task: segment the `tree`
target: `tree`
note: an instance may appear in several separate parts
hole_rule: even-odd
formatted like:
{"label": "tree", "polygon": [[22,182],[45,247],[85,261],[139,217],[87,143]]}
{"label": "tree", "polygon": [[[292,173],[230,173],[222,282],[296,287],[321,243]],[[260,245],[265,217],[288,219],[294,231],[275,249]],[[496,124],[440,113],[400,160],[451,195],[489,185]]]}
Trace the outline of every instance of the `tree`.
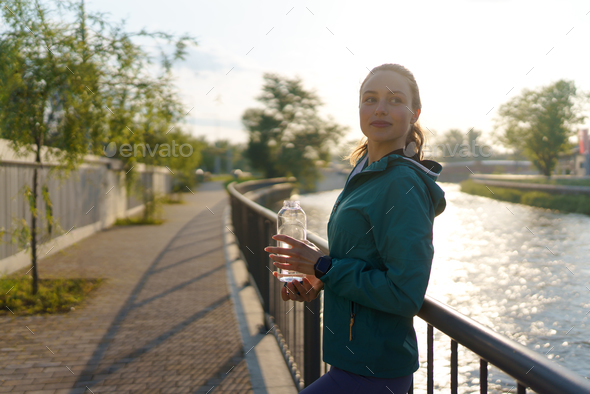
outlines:
{"label": "tree", "polygon": [[443,158],[454,158],[458,148],[464,143],[465,137],[464,133],[457,129],[450,129],[442,135],[441,142],[437,145],[437,149],[441,149],[443,154]]}
{"label": "tree", "polygon": [[466,133],[458,129],[450,129],[441,135],[437,137],[433,154],[437,157],[440,151],[443,158],[452,161],[458,158],[476,158],[482,156],[477,148],[482,132],[471,127]]}
{"label": "tree", "polygon": [[304,89],[300,78],[288,79],[273,73],[264,73],[263,93],[256,99],[264,104],[265,108],[251,108],[246,110],[242,117],[242,122],[250,134],[249,141],[245,154],[251,162],[252,168],[261,171],[265,177],[296,176],[303,191],[312,190],[319,175],[316,162],[329,162],[330,158],[328,143],[344,135],[348,128],[336,124],[330,116],[328,120],[321,119],[317,109],[323,104],[315,93]]}
{"label": "tree", "polygon": [[573,81],[561,80],[536,90],[524,89],[522,93],[501,106],[498,111],[498,117],[495,121],[495,130],[496,137],[501,143],[518,151],[522,151],[545,176],[550,176],[556,166],[558,154],[567,150],[569,137],[575,133],[574,125],[584,122],[586,116],[579,115],[581,105],[587,96],[577,92]]}
{"label": "tree", "polygon": [[[38,230],[37,219],[39,172],[48,157],[59,162],[66,169],[74,169],[86,153],[102,151],[102,144],[109,134],[114,140],[132,132],[127,125],[141,117],[141,112],[149,112],[149,97],[164,99],[170,98],[170,88],[162,89],[169,81],[170,66],[173,60],[183,57],[187,42],[192,40],[184,35],[176,42],[174,56],[163,56],[164,76],[156,81],[145,76],[146,54],[130,40],[133,34],[126,33],[122,26],[112,26],[100,14],[86,15],[84,3],[58,2],[57,7],[52,8],[44,3],[27,0],[14,0],[3,4],[2,13],[5,24],[0,36],[0,135],[12,141],[14,151],[34,153],[35,165],[31,187],[26,192],[31,212],[30,239],[32,259],[33,294],[38,291],[37,256]],[[159,104],[159,112],[178,112],[177,99],[169,103]],[[142,31],[136,34],[165,39],[168,44],[174,40],[166,33],[149,33]],[[50,19],[50,14],[59,11],[74,13],[61,19]],[[41,186],[46,206],[51,207],[47,187]],[[88,29],[89,22],[95,27],[94,33]],[[138,133],[137,138],[143,138],[144,133]],[[177,119],[172,114],[167,119]]]}
{"label": "tree", "polygon": [[202,159],[201,168],[206,171],[213,172],[217,170],[221,172],[229,172],[227,168],[235,169],[239,169],[243,171],[250,171],[250,166],[248,160],[244,158],[244,152],[246,148],[245,144],[232,144],[228,139],[219,139],[210,143],[206,139],[203,135],[197,139],[202,145],[201,151]]}
{"label": "tree", "polygon": [[34,153],[35,157],[32,186],[26,190],[31,212],[30,241],[32,254],[33,293],[37,294],[38,286],[37,259],[37,209],[39,172],[43,165],[42,148],[50,144],[63,149],[56,150],[46,150],[47,156],[51,155],[69,168],[74,167],[86,151],[85,134],[78,132],[80,124],[77,112],[84,100],[81,96],[80,81],[70,70],[80,61],[74,55],[75,39],[64,26],[55,24],[47,19],[47,9],[42,5],[24,1],[14,1],[3,8],[3,16],[8,26],[0,35],[0,56],[3,60],[0,64],[0,128],[2,136],[11,140],[16,151]]}
{"label": "tree", "polygon": [[467,132],[466,137],[466,142],[469,148],[469,156],[472,157],[476,157],[478,156],[476,150],[477,143],[482,134],[482,132],[473,128],[472,128]]}

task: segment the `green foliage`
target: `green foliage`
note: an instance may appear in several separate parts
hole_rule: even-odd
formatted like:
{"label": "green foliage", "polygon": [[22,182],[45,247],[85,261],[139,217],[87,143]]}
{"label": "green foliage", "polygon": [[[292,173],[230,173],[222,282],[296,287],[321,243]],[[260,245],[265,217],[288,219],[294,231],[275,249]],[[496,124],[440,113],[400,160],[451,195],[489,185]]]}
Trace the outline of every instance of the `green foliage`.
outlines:
{"label": "green foliage", "polygon": [[156,195],[151,189],[144,190],[144,195],[150,195],[146,198],[144,198],[144,202],[143,221],[146,224],[160,224],[155,222],[161,222],[160,217],[161,217],[163,200],[161,196]]}
{"label": "green foliage", "polygon": [[[57,1],[8,0],[2,3],[2,27],[0,34],[0,137],[11,140],[14,152],[34,154],[36,163],[32,184],[26,194],[33,217],[30,230],[23,221],[23,226],[13,231],[13,237],[21,242],[23,236],[29,236],[33,252],[37,250],[37,230],[38,170],[44,162],[50,160],[58,162],[61,170],[73,171],[87,153],[101,154],[108,143],[163,144],[174,139],[192,144],[196,153],[185,159],[172,158],[166,162],[169,167],[185,175],[181,182],[189,183],[191,177],[187,175],[198,167],[200,147],[195,140],[181,133],[178,127],[174,133],[168,134],[173,125],[180,121],[185,113],[174,85],[171,70],[173,62],[184,58],[188,44],[195,43],[194,39],[186,35],[176,38],[168,33],[147,31],[127,32],[122,24],[113,24],[100,13],[87,13],[83,1]],[[134,37],[149,37],[159,45],[161,62],[157,75],[151,74],[152,60],[142,48],[133,42]],[[132,170],[139,161],[149,165],[162,165],[162,159],[117,157],[123,160],[130,184],[137,178]],[[53,211],[48,191],[42,189],[47,215],[48,234],[54,230]],[[153,215],[156,211],[152,190],[141,193],[147,200],[146,212]],[[34,292],[37,287],[36,253],[32,253]],[[170,55],[161,48],[175,48]]]}
{"label": "green foliage", "polygon": [[173,205],[180,204],[184,204],[185,202],[183,198],[184,193],[178,192],[176,192],[169,195],[164,196],[162,199],[162,203],[165,204]]}
{"label": "green foliage", "polygon": [[529,183],[540,184],[558,185],[575,186],[590,186],[590,178],[575,178],[571,179],[565,178],[546,177],[542,176],[544,177],[526,178],[522,179],[508,178],[503,177],[493,178],[495,180],[499,180],[507,182]]}
{"label": "green foliage", "polygon": [[[466,132],[464,132],[458,129],[450,129],[436,139],[434,146],[431,147],[432,153],[435,157],[439,157],[444,161],[450,161],[459,160],[467,158],[480,157],[480,152],[478,147],[482,145],[479,140],[482,134],[482,132],[472,128]],[[486,149],[485,154],[489,153]]]}
{"label": "green foliage", "polygon": [[537,191],[528,191],[501,187],[491,186],[486,187],[485,185],[477,183],[470,179],[461,182],[461,191],[467,193],[510,202],[517,203],[549,209],[553,209],[565,212],[578,213],[590,215],[590,198],[584,194],[553,194]]}
{"label": "green foliage", "polygon": [[[219,157],[220,172],[227,172],[228,165],[233,169],[239,169],[250,173],[251,169],[249,161],[245,156],[245,152],[246,146],[243,144],[233,144],[228,140],[224,139],[220,139],[210,143],[206,141],[205,137],[200,136],[199,139],[202,145],[201,153],[202,159],[200,166],[204,171],[215,172],[215,165],[216,157]],[[231,163],[227,162],[231,159]]]}
{"label": "green foliage", "polygon": [[34,217],[37,217],[37,210],[36,197],[29,186],[25,186],[25,190],[24,195],[29,204],[29,208],[31,213]]}
{"label": "green foliage", "polygon": [[505,145],[525,154],[539,170],[543,175],[550,176],[557,163],[558,154],[572,148],[567,139],[575,133],[575,126],[584,122],[586,116],[580,115],[582,108],[588,98],[587,94],[578,93],[573,81],[560,80],[552,84],[535,90],[524,89],[521,95],[515,97],[498,109],[499,116],[496,120],[495,131],[497,139]]}
{"label": "green foliage", "polygon": [[31,238],[31,234],[29,226],[24,218],[15,219],[16,224],[11,232],[11,243],[17,245],[19,249],[28,249]]}
{"label": "green foliage", "polygon": [[49,193],[49,189],[48,189],[47,185],[43,185],[42,189],[42,193],[43,199],[45,203],[45,209],[47,226],[47,230],[48,236],[52,236],[51,235],[53,228],[54,221],[53,214],[53,208]]}
{"label": "green foliage", "polygon": [[56,11],[44,3],[21,0],[4,2],[3,15],[5,26],[0,35],[0,56],[3,60],[0,64],[0,105],[3,109],[0,113],[0,132],[3,137],[11,140],[15,148],[37,154],[37,162],[41,162],[41,148],[49,145],[60,150],[46,150],[46,157],[58,160],[68,168],[76,164],[86,152],[86,134],[79,132],[83,119],[80,114],[89,103],[84,92],[86,80],[78,67],[84,60],[77,56],[78,35],[75,28],[52,20],[49,16]]}
{"label": "green foliage", "polygon": [[338,138],[343,136],[348,128],[338,125],[330,118],[326,120],[321,119],[317,109],[323,104],[314,92],[305,90],[300,79],[287,79],[272,73],[265,73],[264,78],[263,93],[257,98],[266,108],[247,108],[242,117],[242,122],[250,134],[249,142],[245,154],[250,161],[252,168],[261,171],[265,177],[296,176],[303,190],[312,190],[319,175],[318,167],[321,162],[330,162],[329,143],[336,142]]}
{"label": "green foliage", "polygon": [[103,279],[43,279],[39,280],[39,288],[36,295],[32,295],[31,282],[29,277],[24,275],[15,276],[15,275],[0,277],[0,316],[47,314],[68,312],[73,308],[81,304],[86,297],[99,286],[103,283]]}

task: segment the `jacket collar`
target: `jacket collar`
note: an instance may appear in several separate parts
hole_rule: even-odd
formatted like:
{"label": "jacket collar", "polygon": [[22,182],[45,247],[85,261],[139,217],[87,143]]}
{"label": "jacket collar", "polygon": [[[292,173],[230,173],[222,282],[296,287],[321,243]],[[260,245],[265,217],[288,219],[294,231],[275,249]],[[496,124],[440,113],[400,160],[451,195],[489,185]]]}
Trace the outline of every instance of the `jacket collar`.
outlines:
{"label": "jacket collar", "polygon": [[[403,149],[397,149],[385,155],[380,159],[369,165],[364,171],[382,171],[391,166],[399,164],[405,160],[412,167],[420,170],[432,179],[436,181],[442,169],[442,165],[435,161],[431,160],[420,160],[417,153],[411,157],[408,157],[404,154]],[[363,167],[368,159],[368,150],[357,162],[357,166],[361,162]]]}

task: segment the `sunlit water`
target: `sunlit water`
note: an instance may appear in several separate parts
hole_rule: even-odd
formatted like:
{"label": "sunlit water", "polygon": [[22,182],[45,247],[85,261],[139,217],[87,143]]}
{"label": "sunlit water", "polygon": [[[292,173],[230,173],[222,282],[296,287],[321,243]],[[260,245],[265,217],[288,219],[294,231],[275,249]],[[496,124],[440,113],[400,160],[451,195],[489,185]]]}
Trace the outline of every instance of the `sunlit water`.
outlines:
{"label": "sunlit water", "polygon": [[[579,214],[563,214],[517,204],[503,202],[460,192],[459,185],[451,183],[439,183],[445,192],[448,207],[434,222],[434,260],[427,294],[501,334],[585,377],[590,378],[590,333],[587,326],[590,316],[590,217]],[[297,196],[308,217],[308,229],[327,239],[327,221],[340,190]],[[435,329],[435,392],[449,392],[450,338]],[[459,345],[459,393],[479,393],[479,357]],[[426,323],[416,317],[413,322],[418,336],[421,367],[414,375],[416,392],[426,392]],[[515,381],[494,367],[489,366],[489,393],[516,393]]]}

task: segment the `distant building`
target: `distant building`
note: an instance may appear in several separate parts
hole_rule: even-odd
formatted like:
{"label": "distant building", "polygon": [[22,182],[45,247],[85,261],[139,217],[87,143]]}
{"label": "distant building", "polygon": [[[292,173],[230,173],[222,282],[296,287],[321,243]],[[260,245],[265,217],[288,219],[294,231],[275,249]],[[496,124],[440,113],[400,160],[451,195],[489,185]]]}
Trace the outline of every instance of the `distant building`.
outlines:
{"label": "distant building", "polygon": [[519,174],[534,175],[539,173],[530,161],[522,160],[474,160],[470,161],[439,162],[443,168],[437,181],[444,182],[460,182],[469,178],[470,174]]}
{"label": "distant building", "polygon": [[578,146],[574,147],[568,152],[560,154],[556,168],[555,173],[559,175],[590,176],[590,146],[588,133],[588,129],[580,129],[578,132]]}

